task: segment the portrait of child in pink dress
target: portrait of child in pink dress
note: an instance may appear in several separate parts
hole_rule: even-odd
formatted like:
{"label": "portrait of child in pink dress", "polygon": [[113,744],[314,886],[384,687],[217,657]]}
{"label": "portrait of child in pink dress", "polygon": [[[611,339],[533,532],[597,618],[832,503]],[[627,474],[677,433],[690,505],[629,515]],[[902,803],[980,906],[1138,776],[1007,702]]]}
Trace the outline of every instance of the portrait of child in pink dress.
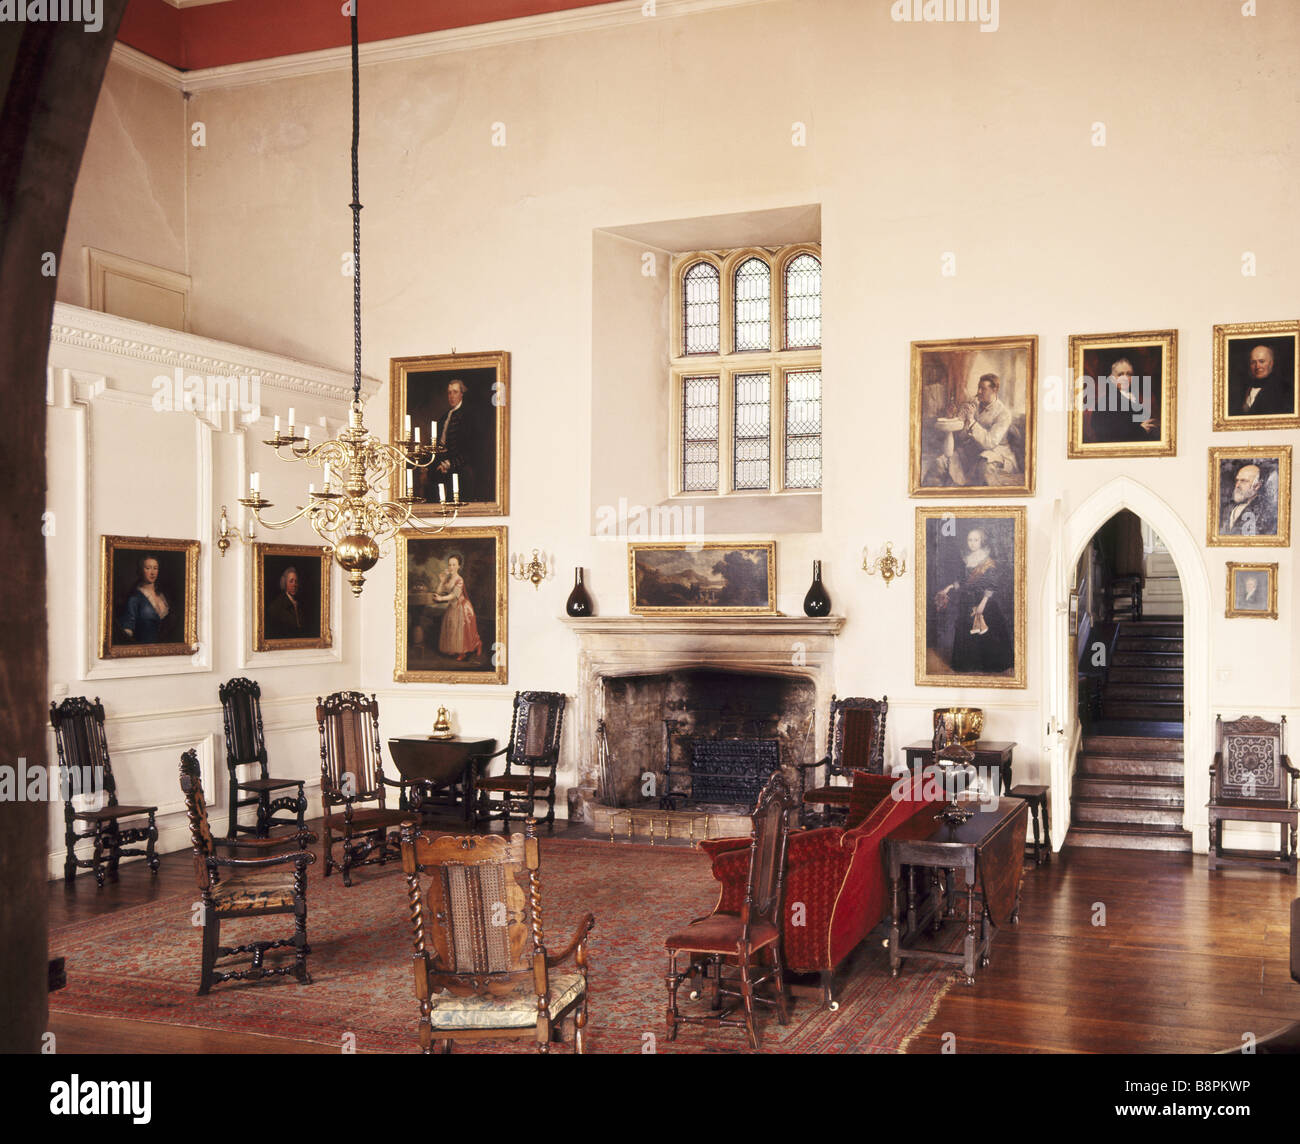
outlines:
{"label": "portrait of child in pink dress", "polygon": [[466,590],[461,571],[463,560],[460,554],[454,553],[448,557],[447,569],[440,578],[434,592],[435,602],[448,604],[441,625],[439,639],[439,652],[462,661],[479,654],[482,648],[475,612]]}

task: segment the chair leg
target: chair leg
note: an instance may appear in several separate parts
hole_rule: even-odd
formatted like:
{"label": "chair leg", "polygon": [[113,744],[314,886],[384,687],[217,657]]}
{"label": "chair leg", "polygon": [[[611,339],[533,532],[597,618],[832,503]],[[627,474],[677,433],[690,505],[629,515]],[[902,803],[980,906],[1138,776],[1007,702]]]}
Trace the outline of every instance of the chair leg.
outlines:
{"label": "chair leg", "polygon": [[324,876],[329,877],[334,869],[333,854],[334,837],[326,818],[324,826]]}
{"label": "chair leg", "polygon": [[146,861],[152,877],[156,878],[160,864],[160,860],[156,852],[156,846],[158,834],[156,823],[156,812],[150,811],[148,817],[148,836],[146,846]]}
{"label": "chair leg", "polygon": [[121,843],[120,825],[117,821],[113,821],[110,826],[108,832],[109,851],[108,858],[108,872],[110,879],[114,882],[119,881],[119,869],[122,841]]}
{"label": "chair leg", "polygon": [[783,1026],[789,1025],[790,1021],[788,1000],[784,978],[784,968],[780,948],[780,941],[771,944],[771,959],[776,988],[776,1006],[779,1023]]}
{"label": "chair leg", "polygon": [[211,909],[205,905],[204,910],[204,925],[202,943],[201,979],[198,994],[205,995],[209,992],[213,982],[215,963],[219,946],[219,919]]}
{"label": "chair leg", "polygon": [[586,1055],[586,1037],[585,1033],[587,1021],[587,1003],[585,995],[580,1003],[574,1018],[574,1038],[575,1052],[579,1055]]}
{"label": "chair leg", "polygon": [[307,907],[305,898],[298,902],[295,911],[295,932],[294,936],[295,954],[295,963],[294,974],[301,985],[308,985],[313,982],[307,967],[307,957],[310,952],[310,948],[307,941]]}
{"label": "chair leg", "polygon": [[229,781],[228,807],[229,811],[227,838],[236,838],[238,833],[238,821],[239,807],[236,775],[232,771]]}
{"label": "chair leg", "polygon": [[761,1046],[760,1037],[756,1021],[753,985],[750,974],[750,950],[745,950],[739,959],[741,993],[744,1012],[745,1026],[751,1048],[758,1050]]}
{"label": "chair leg", "polygon": [[98,889],[103,889],[105,881],[105,869],[103,856],[104,846],[104,830],[102,822],[96,822],[94,830],[93,844],[92,865]]}
{"label": "chair leg", "polygon": [[351,876],[353,835],[350,824],[346,826],[342,841],[342,851],[343,855],[341,867],[344,885],[348,888],[352,886]]}
{"label": "chair leg", "polygon": [[449,1038],[444,1038],[442,1042],[441,1055],[452,1055],[453,1049],[453,1041]]}
{"label": "chair leg", "polygon": [[722,1007],[722,996],[721,991],[723,962],[720,956],[705,961],[703,971],[703,977],[706,981],[709,977],[709,966],[712,965],[713,972],[712,979],[712,990],[710,1006],[712,1011],[720,1011]]}
{"label": "chair leg", "polygon": [[305,830],[305,814],[307,807],[307,801],[304,791],[304,785],[301,781],[298,785],[297,820],[297,827],[300,832]]}
{"label": "chair leg", "polygon": [[667,955],[668,959],[668,969],[666,979],[668,994],[668,1004],[666,1012],[667,1037],[670,1042],[676,1040],[678,1029],[677,991],[679,983],[679,976],[677,970],[677,951],[669,950]]}
{"label": "chair leg", "polygon": [[840,1008],[839,1002],[834,999],[833,991],[834,969],[821,970],[820,978],[823,994],[823,1004],[826,1009],[833,1012]]}

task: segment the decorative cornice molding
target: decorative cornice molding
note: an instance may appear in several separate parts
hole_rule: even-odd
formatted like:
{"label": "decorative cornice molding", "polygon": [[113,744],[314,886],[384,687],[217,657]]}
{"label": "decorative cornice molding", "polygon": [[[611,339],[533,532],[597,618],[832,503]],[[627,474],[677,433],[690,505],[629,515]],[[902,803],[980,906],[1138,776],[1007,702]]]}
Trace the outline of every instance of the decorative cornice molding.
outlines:
{"label": "decorative cornice molding", "polygon": [[183,81],[185,73],[171,65],[156,59],[118,40],[111,49],[111,61],[128,70],[172,88],[179,93],[183,91]]}
{"label": "decorative cornice molding", "polygon": [[[153,363],[172,369],[221,377],[258,376],[263,386],[345,404],[350,401],[352,374],[258,350],[56,302],[51,330],[51,345],[65,345]],[[362,376],[362,393],[367,400],[381,388],[381,381]]]}
{"label": "decorative cornice molding", "polygon": [[[772,2],[768,0],[654,0],[654,16],[643,13],[647,0],[619,0],[611,3],[361,44],[358,52],[362,64],[381,64],[627,26],[634,24]],[[114,58],[122,64],[189,93],[217,90],[347,69],[350,65],[350,46],[183,72],[119,44],[114,47]]]}

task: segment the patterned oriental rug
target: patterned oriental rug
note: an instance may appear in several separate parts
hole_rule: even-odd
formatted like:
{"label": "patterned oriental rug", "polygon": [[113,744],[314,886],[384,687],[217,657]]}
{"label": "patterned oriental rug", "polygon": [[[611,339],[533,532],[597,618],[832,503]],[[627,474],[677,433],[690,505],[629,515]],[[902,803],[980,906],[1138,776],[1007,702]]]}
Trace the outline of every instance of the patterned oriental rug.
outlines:
{"label": "patterned oriental rug", "polygon": [[[68,986],[50,997],[51,1011],[288,1038],[343,1047],[349,1034],[357,1052],[417,1052],[418,1007],[412,984],[412,940],[400,863],[357,870],[351,890],[335,875],[325,880],[320,860],[309,869],[308,916],[310,987],[288,978],[219,984],[205,997],[198,996],[201,929],[190,924],[196,898],[181,894],[51,930],[50,950],[67,959]],[[748,1052],[743,1030],[683,1026],[674,1044],[664,1032],[666,955],[661,944],[671,928],[711,911],[718,894],[706,857],[694,849],[542,838],[542,880],[545,934],[550,948],[563,948],[583,911],[592,910],[597,922],[590,941],[589,1053]],[[950,970],[911,963],[891,979],[885,951],[870,938],[840,972],[840,1011],[829,1013],[810,995],[796,997],[789,1026],[781,1028],[769,1006],[759,1008],[764,1053],[898,1053],[932,1016],[954,978]],[[222,944],[292,932],[290,916],[226,922],[222,930]],[[527,1042],[501,1042],[500,1051],[533,1052]],[[703,1002],[688,1002],[682,989],[682,1012],[696,1012]],[[459,1052],[488,1048],[466,1044]]]}

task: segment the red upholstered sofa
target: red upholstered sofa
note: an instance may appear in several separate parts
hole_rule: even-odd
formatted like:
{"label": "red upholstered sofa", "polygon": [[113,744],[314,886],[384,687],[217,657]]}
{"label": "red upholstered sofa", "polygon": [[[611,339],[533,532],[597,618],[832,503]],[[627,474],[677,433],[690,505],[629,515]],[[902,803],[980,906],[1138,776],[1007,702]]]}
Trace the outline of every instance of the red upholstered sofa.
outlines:
{"label": "red upholstered sofa", "polygon": [[[902,780],[855,771],[847,826],[792,832],[789,837],[785,891],[784,962],[792,973],[820,973],[826,1006],[838,1009],[832,993],[834,971],[886,913],[888,888],[881,860],[881,842],[890,832],[932,804],[924,799],[920,781],[906,776]],[[748,869],[750,839],[725,837],[700,843],[713,860],[713,876],[722,883],[717,911],[738,913],[743,903]],[[899,782],[902,798],[894,798],[893,789]]]}

